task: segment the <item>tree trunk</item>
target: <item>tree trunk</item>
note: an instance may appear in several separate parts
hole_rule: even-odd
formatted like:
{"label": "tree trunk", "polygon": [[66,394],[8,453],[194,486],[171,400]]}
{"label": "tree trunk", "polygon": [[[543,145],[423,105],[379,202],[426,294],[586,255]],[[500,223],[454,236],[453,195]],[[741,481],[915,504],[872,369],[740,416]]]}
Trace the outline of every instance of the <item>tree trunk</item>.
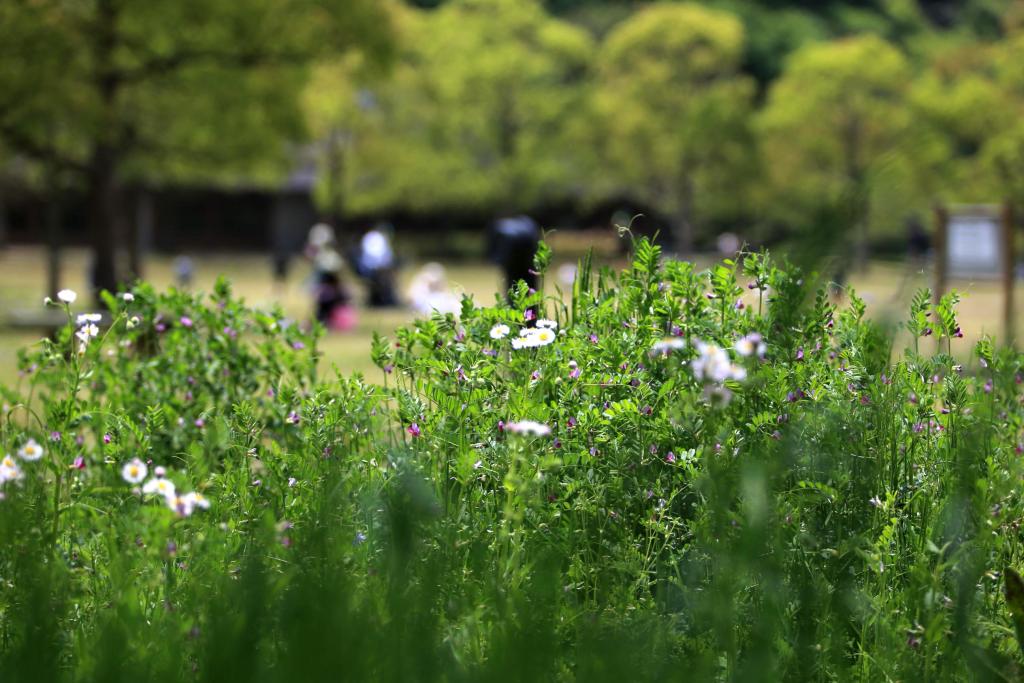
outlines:
{"label": "tree trunk", "polygon": [[118,271],[116,255],[117,239],[117,222],[116,217],[118,198],[115,173],[116,165],[116,156],[110,147],[101,143],[95,148],[89,171],[89,219],[92,239],[93,255],[90,284],[95,297],[101,290],[116,291],[122,279]]}
{"label": "tree trunk", "polygon": [[55,193],[47,204],[45,211],[45,227],[47,250],[47,296],[56,297],[57,292],[61,289],[60,280],[61,211],[58,197]]}
{"label": "tree trunk", "polygon": [[135,211],[134,220],[129,222],[129,277],[133,280],[141,279],[144,275],[144,260],[151,247],[154,229],[155,215],[152,195],[146,188],[138,188],[135,194]]}
{"label": "tree trunk", "polygon": [[694,246],[694,229],[692,216],[693,194],[693,183],[688,179],[683,181],[675,214],[672,218],[672,232],[675,253],[681,258],[687,258],[693,256]]}
{"label": "tree trunk", "polygon": [[8,232],[7,215],[6,207],[4,201],[3,195],[0,193],[0,250],[3,250],[7,245]]}

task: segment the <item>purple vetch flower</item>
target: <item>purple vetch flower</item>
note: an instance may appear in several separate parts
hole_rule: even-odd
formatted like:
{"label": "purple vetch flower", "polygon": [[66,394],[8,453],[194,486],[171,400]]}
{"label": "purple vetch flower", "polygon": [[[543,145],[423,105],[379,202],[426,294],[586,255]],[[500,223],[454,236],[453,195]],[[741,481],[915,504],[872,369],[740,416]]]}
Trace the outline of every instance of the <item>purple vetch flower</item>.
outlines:
{"label": "purple vetch flower", "polygon": [[568,429],[572,429],[576,427],[577,423],[577,419],[571,416],[566,420],[566,426]]}
{"label": "purple vetch flower", "polygon": [[804,350],[802,346],[797,349],[797,351],[795,357],[796,361],[800,361],[804,360]]}
{"label": "purple vetch flower", "polygon": [[415,423],[410,424],[406,431],[414,438],[421,436],[421,430],[417,423],[413,422]]}
{"label": "purple vetch flower", "polygon": [[482,351],[483,355],[490,357],[497,357],[498,353],[496,350],[489,348],[483,348]]}
{"label": "purple vetch flower", "polygon": [[645,405],[641,410],[642,414],[646,416],[649,416],[653,414],[653,408],[649,405]]}
{"label": "purple vetch flower", "polygon": [[529,322],[536,319],[536,313],[531,309],[527,309],[524,313],[524,320]]}
{"label": "purple vetch flower", "polygon": [[993,383],[991,379],[990,379],[988,380],[987,380],[983,387],[983,391],[986,393],[991,393],[993,390]]}
{"label": "purple vetch flower", "polygon": [[80,455],[75,458],[71,467],[78,470],[82,470],[86,469],[85,459]]}
{"label": "purple vetch flower", "polygon": [[235,339],[237,336],[237,332],[233,328],[229,326],[225,326],[223,329],[223,333],[231,339]]}
{"label": "purple vetch flower", "polygon": [[194,399],[193,394],[191,390],[187,390],[184,396],[185,400],[185,401],[190,402]]}
{"label": "purple vetch flower", "polygon": [[503,433],[505,430],[505,423],[503,420],[499,420],[497,424],[497,428],[499,432],[499,433]]}
{"label": "purple vetch flower", "polygon": [[306,348],[305,344],[301,341],[298,340],[291,343],[291,347],[295,350],[302,350]]}
{"label": "purple vetch flower", "polygon": [[541,375],[539,371],[540,370],[535,370],[530,374],[531,380],[535,381],[540,379]]}
{"label": "purple vetch flower", "polygon": [[184,327],[189,328],[193,327],[193,321],[190,317],[186,316],[181,316],[179,319],[180,324]]}
{"label": "purple vetch flower", "polygon": [[562,447],[562,443],[560,439],[556,437],[553,442],[553,444],[554,448],[559,449]]}
{"label": "purple vetch flower", "polygon": [[665,461],[671,464],[676,462],[676,458],[675,454],[671,451],[670,451],[666,454],[665,459]]}
{"label": "purple vetch flower", "polygon": [[866,394],[862,394],[860,397],[860,403],[863,405],[867,405],[871,403],[869,396]]}
{"label": "purple vetch flower", "polygon": [[963,338],[963,334],[961,329],[960,326],[957,326],[954,331],[952,336],[956,338]]}
{"label": "purple vetch flower", "polygon": [[176,554],[178,548],[176,543],[172,540],[169,540],[166,546],[166,551],[169,556],[174,557]]}
{"label": "purple vetch flower", "polygon": [[287,486],[289,487],[293,487],[296,485],[297,481],[295,477],[290,477],[287,481]]}
{"label": "purple vetch flower", "polygon": [[589,342],[593,344],[597,344],[599,340],[598,336],[596,334],[592,333],[589,336]]}
{"label": "purple vetch flower", "polygon": [[570,360],[568,365],[570,369],[568,377],[571,379],[577,379],[580,375],[580,370],[576,361],[574,360]]}
{"label": "purple vetch flower", "polygon": [[365,542],[367,538],[366,534],[362,532],[356,532],[353,542],[353,545],[359,545]]}
{"label": "purple vetch flower", "polygon": [[57,431],[52,431],[50,435],[51,441],[58,442],[60,441],[62,437],[61,432]]}
{"label": "purple vetch flower", "polygon": [[389,363],[390,364],[386,364],[383,368],[383,371],[387,374],[392,374],[392,373],[394,369],[394,365]]}
{"label": "purple vetch flower", "polygon": [[780,440],[781,438],[781,433],[779,430],[775,430],[771,435],[771,438],[775,440]]}
{"label": "purple vetch flower", "polygon": [[598,455],[598,451],[596,447],[592,446],[589,450],[589,454],[593,457],[597,455]]}
{"label": "purple vetch flower", "polygon": [[737,299],[736,303],[734,305],[734,309],[737,310],[743,310],[745,307],[745,305],[741,299]]}
{"label": "purple vetch flower", "polygon": [[300,423],[300,416],[295,410],[291,410],[288,414],[286,418],[286,422],[294,425]]}
{"label": "purple vetch flower", "polygon": [[195,426],[200,429],[204,428],[205,424],[205,420],[202,418],[197,418],[194,422]]}
{"label": "purple vetch flower", "polygon": [[102,438],[104,444],[110,444],[112,440],[112,436],[109,433],[105,433]]}
{"label": "purple vetch flower", "polygon": [[925,426],[923,422],[917,421],[912,427],[912,431],[915,433],[920,433],[924,431]]}
{"label": "purple vetch flower", "polygon": [[85,440],[83,435],[79,434],[75,436],[75,441],[76,445],[80,446],[84,445]]}
{"label": "purple vetch flower", "polygon": [[933,330],[929,327],[926,327],[922,332],[922,336],[929,336],[933,334]]}

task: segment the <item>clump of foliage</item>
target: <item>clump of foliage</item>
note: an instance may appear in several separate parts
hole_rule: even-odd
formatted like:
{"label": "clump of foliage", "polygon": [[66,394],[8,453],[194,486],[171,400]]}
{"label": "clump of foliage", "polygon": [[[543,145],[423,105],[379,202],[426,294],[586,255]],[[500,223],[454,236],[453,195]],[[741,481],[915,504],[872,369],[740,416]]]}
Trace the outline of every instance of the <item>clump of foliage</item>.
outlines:
{"label": "clump of foliage", "polygon": [[[639,240],[632,265],[619,273],[581,261],[571,292],[517,289],[487,308],[465,299],[459,316],[436,315],[374,342],[373,357],[384,373],[384,385],[317,374],[316,336],[272,313],[247,309],[221,284],[209,299],[139,285],[126,296],[108,298],[107,330],[70,314],[66,330],[22,355],[22,386],[6,390],[0,444],[10,453],[0,505],[0,668],[6,680],[662,680],[684,671],[694,680],[1014,679],[1020,672],[1024,583],[1019,580],[1024,391],[1024,357],[985,340],[962,350],[953,295],[932,306],[928,291],[915,297],[906,327],[912,346],[899,355],[852,290],[839,305],[814,278],[755,253],[702,271],[686,261],[663,261],[656,246]],[[535,266],[543,274],[551,253],[542,248]]]}

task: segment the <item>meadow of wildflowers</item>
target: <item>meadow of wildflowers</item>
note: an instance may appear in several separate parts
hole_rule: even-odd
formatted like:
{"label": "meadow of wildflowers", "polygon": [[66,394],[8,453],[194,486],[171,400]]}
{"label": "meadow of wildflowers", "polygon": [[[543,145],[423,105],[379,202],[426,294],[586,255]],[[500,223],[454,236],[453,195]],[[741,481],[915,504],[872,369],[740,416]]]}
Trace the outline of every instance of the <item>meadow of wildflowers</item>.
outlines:
{"label": "meadow of wildflowers", "polygon": [[[911,348],[893,350],[894,332],[872,322],[852,290],[836,301],[819,280],[754,253],[700,272],[690,263],[662,259],[656,246],[640,240],[631,266],[619,274],[581,261],[572,291],[518,289],[489,308],[465,299],[459,315],[433,315],[372,344],[382,386],[318,368],[317,336],[272,311],[250,310],[221,282],[210,296],[156,292],[145,284],[105,300],[105,311],[73,311],[74,291],[44,303],[66,309],[69,324],[54,337],[21,352],[19,385],[0,389],[0,681],[611,680],[1015,680],[1021,676],[1024,586],[1020,579],[1024,418],[1024,357],[985,339],[967,348],[956,318],[957,296],[917,295],[905,325]],[[542,248],[535,264],[543,279],[550,253]]]}

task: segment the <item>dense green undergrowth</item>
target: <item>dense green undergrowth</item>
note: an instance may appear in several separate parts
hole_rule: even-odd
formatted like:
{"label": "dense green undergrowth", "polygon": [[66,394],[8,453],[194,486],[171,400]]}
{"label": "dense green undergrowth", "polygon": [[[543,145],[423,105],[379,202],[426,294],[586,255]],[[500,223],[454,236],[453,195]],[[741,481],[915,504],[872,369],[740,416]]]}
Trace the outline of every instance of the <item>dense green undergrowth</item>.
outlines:
{"label": "dense green undergrowth", "polygon": [[386,385],[317,374],[316,337],[275,313],[247,309],[221,284],[209,298],[139,287],[112,298],[102,324],[73,317],[58,336],[23,353],[20,386],[4,390],[0,516],[0,676],[4,681],[605,680],[1013,680],[1022,671],[1014,615],[1024,622],[1010,567],[1021,567],[1021,452],[1024,439],[1024,357],[982,340],[972,352],[961,345],[952,294],[933,306],[929,292],[917,295],[907,323],[914,347],[894,355],[888,332],[865,320],[865,306],[851,290],[837,304],[812,276],[785,270],[759,254],[699,272],[688,262],[662,261],[656,247],[640,240],[633,265],[620,274],[581,263],[571,293],[517,291],[489,308],[465,300],[459,317],[434,316],[373,345]]}

